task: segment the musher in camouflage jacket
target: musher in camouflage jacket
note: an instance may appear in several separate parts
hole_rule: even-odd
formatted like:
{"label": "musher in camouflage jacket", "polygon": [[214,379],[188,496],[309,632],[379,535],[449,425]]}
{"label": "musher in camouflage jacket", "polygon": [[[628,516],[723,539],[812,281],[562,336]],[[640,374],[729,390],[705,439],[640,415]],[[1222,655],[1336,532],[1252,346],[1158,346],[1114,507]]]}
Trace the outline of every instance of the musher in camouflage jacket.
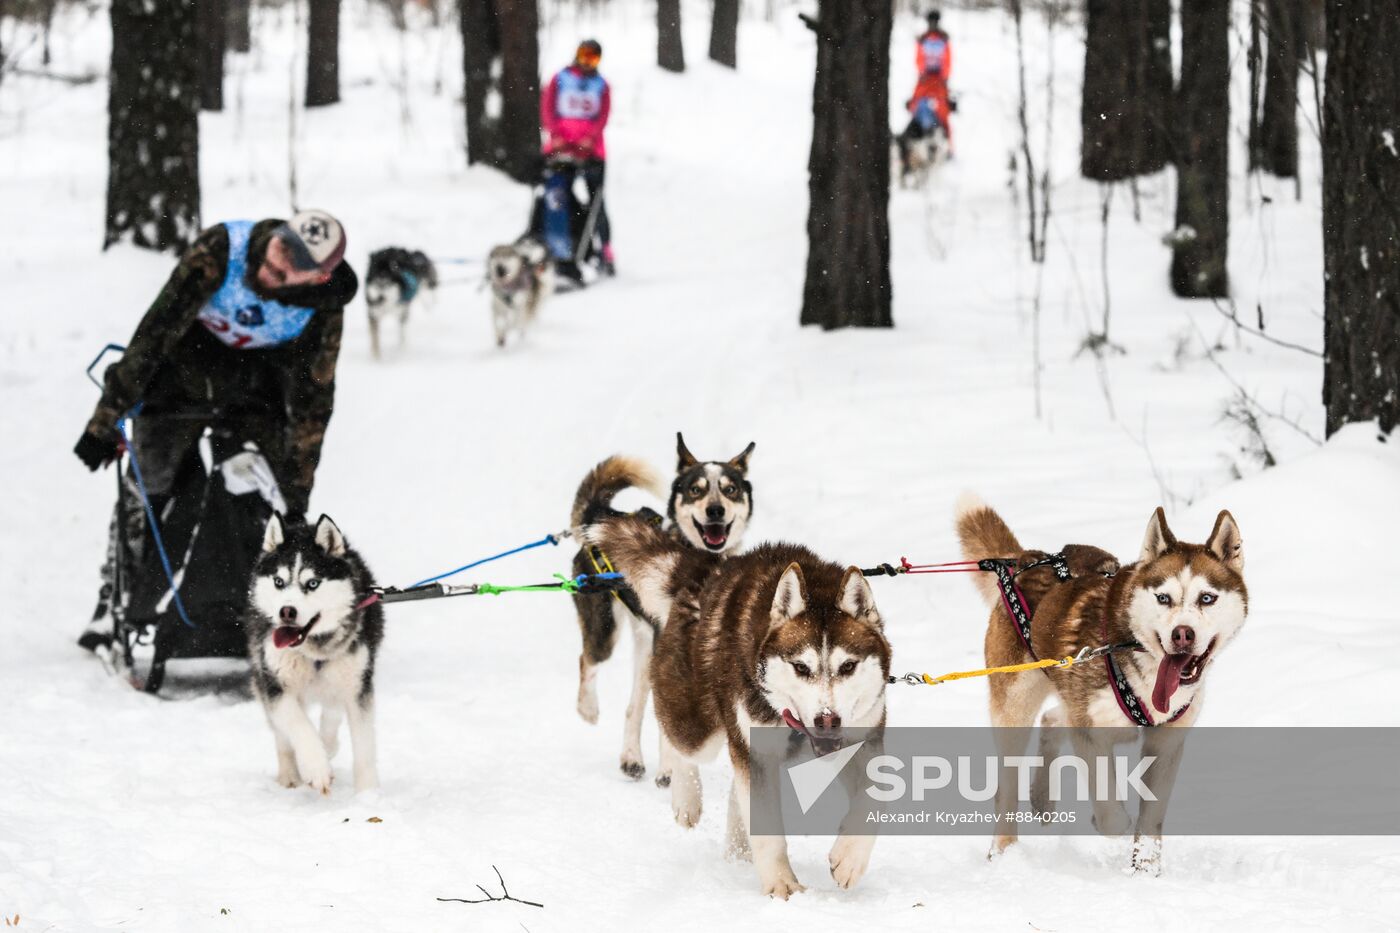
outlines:
{"label": "musher in camouflage jacket", "polygon": [[147,489],[154,499],[168,492],[178,469],[208,424],[232,430],[237,440],[255,442],[274,471],[290,516],[301,517],[307,508],[326,428],[333,410],[336,363],[341,340],[344,308],[357,292],[357,276],[344,260],[345,234],[338,221],[321,211],[302,211],[289,221],[229,222],[206,229],[182,257],[170,279],[138,325],[121,359],[106,370],[103,395],[74,451],[93,471],[113,461],[119,450],[118,420],[141,402],[140,416],[133,420],[134,442]]}

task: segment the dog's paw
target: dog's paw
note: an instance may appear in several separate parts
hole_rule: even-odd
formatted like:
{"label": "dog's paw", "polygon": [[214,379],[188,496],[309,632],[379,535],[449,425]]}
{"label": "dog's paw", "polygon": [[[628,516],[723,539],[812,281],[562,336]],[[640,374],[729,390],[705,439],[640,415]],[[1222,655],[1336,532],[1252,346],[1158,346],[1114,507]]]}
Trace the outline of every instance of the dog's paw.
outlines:
{"label": "dog's paw", "polygon": [[669,771],[660,771],[655,778],[655,785],[659,788],[669,788],[672,779]]}
{"label": "dog's paw", "polygon": [[701,802],[697,799],[693,801],[687,801],[681,804],[673,805],[673,813],[677,824],[687,829],[692,828],[699,823],[702,810]]}
{"label": "dog's paw", "polygon": [[829,852],[829,864],[832,877],[840,888],[849,889],[857,883],[867,870],[874,842],[874,836],[841,836]]}
{"label": "dog's paw", "polygon": [[1131,866],[1134,873],[1146,875],[1150,877],[1159,877],[1162,871],[1161,838],[1155,836],[1146,838],[1139,837],[1135,839],[1132,853]]}
{"label": "dog's paw", "polygon": [[1124,835],[1132,825],[1132,820],[1125,806],[1121,802],[1107,808],[1103,813],[1095,812],[1092,818],[1093,826],[1100,835],[1111,837]]}
{"label": "dog's paw", "polygon": [[800,883],[790,871],[781,873],[774,877],[763,881],[763,893],[770,897],[787,901],[793,894],[801,893],[807,889]]}
{"label": "dog's paw", "polygon": [[639,760],[631,759],[624,757],[621,762],[620,768],[624,775],[633,780],[640,780],[645,774],[646,769],[643,763]]}
{"label": "dog's paw", "polygon": [[995,861],[1005,854],[1008,848],[1017,842],[1017,836],[1013,835],[997,835],[994,839],[991,847],[988,852],[987,857],[988,861]]}
{"label": "dog's paw", "polygon": [[333,780],[333,776],[328,759],[322,758],[317,761],[306,763],[298,762],[298,769],[304,780],[305,784],[325,797],[329,795]]}
{"label": "dog's paw", "polygon": [[596,694],[586,694],[581,691],[577,701],[576,708],[579,716],[586,722],[592,725],[596,725],[599,718],[599,704]]}
{"label": "dog's paw", "polygon": [[289,767],[279,768],[277,779],[277,783],[284,788],[295,788],[301,786],[302,782],[300,775],[294,766]]}

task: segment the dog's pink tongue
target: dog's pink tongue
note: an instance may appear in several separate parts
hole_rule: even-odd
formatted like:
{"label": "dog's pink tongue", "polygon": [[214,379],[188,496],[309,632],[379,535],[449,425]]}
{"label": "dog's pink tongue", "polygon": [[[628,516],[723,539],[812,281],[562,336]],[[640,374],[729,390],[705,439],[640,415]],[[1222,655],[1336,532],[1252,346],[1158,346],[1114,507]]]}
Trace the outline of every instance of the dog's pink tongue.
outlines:
{"label": "dog's pink tongue", "polygon": [[1152,699],[1153,705],[1160,714],[1168,711],[1171,697],[1178,687],[1182,670],[1190,662],[1192,655],[1187,653],[1165,655],[1160,663],[1153,691]]}
{"label": "dog's pink tongue", "polygon": [[294,626],[278,626],[273,633],[274,646],[280,649],[296,643],[299,639],[302,633],[302,629]]}

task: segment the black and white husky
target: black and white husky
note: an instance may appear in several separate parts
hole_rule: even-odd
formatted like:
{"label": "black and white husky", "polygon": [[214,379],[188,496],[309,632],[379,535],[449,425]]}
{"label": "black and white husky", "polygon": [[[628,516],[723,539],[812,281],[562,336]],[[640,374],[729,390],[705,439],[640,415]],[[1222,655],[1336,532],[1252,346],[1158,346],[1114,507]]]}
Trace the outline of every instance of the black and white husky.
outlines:
{"label": "black and white husky", "polygon": [[[336,753],[341,718],[347,719],[354,752],[354,782],[356,792],[378,787],[373,714],[373,676],[376,653],[383,636],[383,612],[375,598],[370,570],[329,517],[322,515],[316,524],[287,527],[276,513],[267,525],[261,554],[254,569],[245,628],[248,636],[253,688],[264,707],[275,738],[278,761],[278,782],[287,788],[304,784],[328,795],[333,777],[330,762]],[[314,701],[322,706],[319,734],[312,723],[307,706]]]}
{"label": "black and white husky", "polygon": [[437,270],[430,258],[420,251],[391,247],[371,253],[366,275],[365,292],[370,332],[372,353],[376,359],[380,356],[379,328],[382,320],[396,318],[399,328],[399,345],[403,346],[410,307],[421,294],[434,292],[439,283]]}
{"label": "black and white husky", "polygon": [[[755,445],[751,442],[742,453],[726,461],[699,461],[677,433],[677,471],[670,490],[665,535],[704,556],[695,566],[708,568],[737,549],[753,512],[753,491],[747,476],[748,462]],[[617,593],[579,593],[573,594],[584,646],[579,661],[578,713],[586,722],[597,723],[599,712],[596,679],[598,665],[610,658],[621,628],[629,622],[634,641],[633,687],[627,708],[620,766],[625,775],[638,780],[646,772],[641,751],[641,728],[651,686],[648,669],[654,641],[665,620],[645,614],[630,589]],[[610,507],[613,496],[632,486],[659,492],[656,476],[645,464],[625,457],[610,457],[591,470],[577,490],[570,523],[575,529],[618,514]],[[574,558],[574,574],[612,570],[605,550],[585,545]],[[663,757],[656,781],[662,787],[670,783],[670,762]],[[662,517],[649,510],[642,510],[659,526]]]}

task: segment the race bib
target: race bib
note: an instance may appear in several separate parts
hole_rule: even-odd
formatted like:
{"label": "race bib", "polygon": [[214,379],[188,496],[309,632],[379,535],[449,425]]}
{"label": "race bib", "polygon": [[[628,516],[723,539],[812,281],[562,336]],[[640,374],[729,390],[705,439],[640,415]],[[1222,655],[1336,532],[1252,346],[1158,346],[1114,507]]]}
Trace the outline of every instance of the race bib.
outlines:
{"label": "race bib", "polygon": [[595,119],[601,114],[603,93],[605,85],[603,79],[599,76],[582,77],[566,71],[559,78],[556,99],[556,108],[560,118],[591,120]]}

